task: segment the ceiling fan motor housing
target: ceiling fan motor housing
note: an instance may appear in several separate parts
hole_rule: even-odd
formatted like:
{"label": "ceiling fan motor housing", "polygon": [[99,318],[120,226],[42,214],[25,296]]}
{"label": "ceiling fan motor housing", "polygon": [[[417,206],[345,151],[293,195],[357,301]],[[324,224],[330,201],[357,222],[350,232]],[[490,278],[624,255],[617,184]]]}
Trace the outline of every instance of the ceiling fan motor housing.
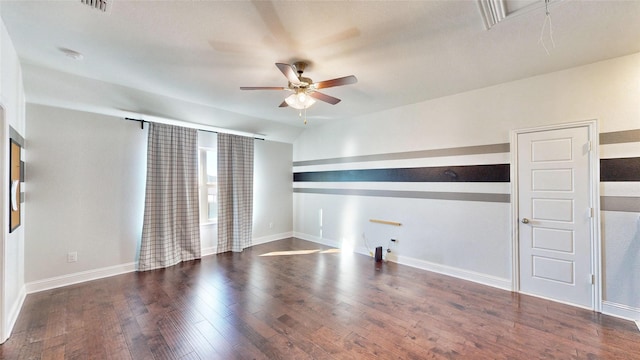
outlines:
{"label": "ceiling fan motor housing", "polygon": [[295,68],[298,74],[301,75],[305,70],[308,65],[308,63],[303,61],[299,61],[292,64]]}
{"label": "ceiling fan motor housing", "polygon": [[299,78],[300,82],[299,84],[295,84],[289,83],[289,87],[293,89],[305,89],[310,88],[313,83],[312,79],[300,76]]}

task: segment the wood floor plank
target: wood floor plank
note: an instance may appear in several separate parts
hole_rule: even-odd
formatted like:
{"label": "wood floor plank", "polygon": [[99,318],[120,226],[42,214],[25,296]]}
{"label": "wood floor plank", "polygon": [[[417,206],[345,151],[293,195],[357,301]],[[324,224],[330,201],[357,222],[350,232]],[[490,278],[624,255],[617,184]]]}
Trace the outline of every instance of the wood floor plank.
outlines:
{"label": "wood floor plank", "polygon": [[63,344],[52,347],[50,347],[44,350],[43,351],[41,359],[44,360],[64,360],[65,356],[65,346],[66,345]]}
{"label": "wood floor plank", "polygon": [[326,327],[321,327],[312,333],[311,337],[316,344],[329,354],[338,359],[358,359],[354,354],[347,352],[342,344],[350,333],[345,335],[336,332]]}
{"label": "wood floor plank", "polygon": [[240,320],[250,327],[263,337],[267,339],[273,336],[277,333],[273,328],[263,321],[257,318],[254,314],[249,311],[245,311],[243,308],[236,306],[232,307],[235,316]]}
{"label": "wood floor plank", "polygon": [[[234,348],[234,345],[227,341],[212,325],[209,321],[204,320],[196,324],[195,323],[195,327],[206,340],[210,345],[216,352],[217,356],[224,359],[241,358],[240,356],[237,356],[237,352]],[[212,359],[216,357],[216,355],[212,355]]]}
{"label": "wood floor plank", "polygon": [[[329,251],[327,247],[293,238],[250,247],[242,253],[226,253],[180,264],[170,268],[139,273],[131,273],[28,295],[10,338],[0,349],[0,359],[133,359],[137,360],[168,359],[358,359],[640,359],[640,333],[634,323],[586,310],[481,285],[392,263],[376,264],[370,257]],[[291,250],[310,250],[307,255],[289,255]]]}
{"label": "wood floor plank", "polygon": [[130,318],[126,319],[123,319],[121,324],[124,338],[132,358],[138,360],[148,360],[153,359],[153,355],[150,350],[149,346],[147,342],[147,338],[143,335],[137,322],[134,318]]}

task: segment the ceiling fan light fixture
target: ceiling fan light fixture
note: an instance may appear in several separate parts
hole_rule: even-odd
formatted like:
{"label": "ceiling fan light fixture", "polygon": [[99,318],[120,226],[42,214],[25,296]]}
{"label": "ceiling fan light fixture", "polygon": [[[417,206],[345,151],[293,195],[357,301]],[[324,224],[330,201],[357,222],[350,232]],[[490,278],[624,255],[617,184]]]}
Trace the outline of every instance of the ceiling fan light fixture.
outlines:
{"label": "ceiling fan light fixture", "polygon": [[313,105],[316,101],[312,97],[308,95],[303,92],[292,94],[285,98],[285,102],[291,107],[300,110],[308,108]]}

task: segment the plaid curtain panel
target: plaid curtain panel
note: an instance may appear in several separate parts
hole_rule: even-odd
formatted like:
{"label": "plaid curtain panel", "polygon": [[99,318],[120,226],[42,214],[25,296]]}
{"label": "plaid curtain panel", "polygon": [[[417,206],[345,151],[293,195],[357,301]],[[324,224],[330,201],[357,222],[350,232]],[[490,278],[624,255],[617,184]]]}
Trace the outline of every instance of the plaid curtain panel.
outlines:
{"label": "plaid curtain panel", "polygon": [[197,130],[161,124],[150,123],[148,136],[146,192],[143,228],[138,270],[142,271],[171,266],[183,261],[201,258],[201,249],[199,215],[198,170],[198,153]]}
{"label": "plaid curtain panel", "polygon": [[251,246],[252,236],[253,192],[254,144],[254,138],[219,133],[217,138],[218,148],[217,155],[218,175],[218,253],[230,251],[240,252],[245,248]]}

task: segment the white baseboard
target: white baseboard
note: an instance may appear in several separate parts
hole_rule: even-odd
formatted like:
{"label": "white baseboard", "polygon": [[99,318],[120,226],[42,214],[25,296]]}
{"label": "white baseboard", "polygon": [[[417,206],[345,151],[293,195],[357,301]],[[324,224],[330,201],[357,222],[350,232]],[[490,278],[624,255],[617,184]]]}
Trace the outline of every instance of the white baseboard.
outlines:
{"label": "white baseboard", "polygon": [[211,255],[215,255],[217,251],[217,247],[213,246],[215,247],[202,248],[201,251],[201,257],[209,256]]}
{"label": "white baseboard", "polygon": [[[287,232],[285,233],[275,234],[262,237],[258,238],[252,238],[252,246],[258,245],[270,242],[284,239],[289,238],[293,236],[293,232]],[[201,256],[206,256],[215,255],[217,252],[217,245],[212,247],[204,248],[201,251]]]}
{"label": "white baseboard", "polygon": [[438,273],[449,276],[497,288],[504,290],[511,291],[511,280],[484,274],[472,271],[435,263],[405,256],[398,256],[398,263],[420,269]]}
{"label": "white baseboard", "polygon": [[621,304],[611,302],[607,301],[602,301],[602,313],[605,314],[625,319],[635,321],[638,326],[640,331],[640,308],[636,308],[629,306]]}
{"label": "white baseboard", "polygon": [[339,242],[335,241],[304,233],[294,232],[293,237],[304,240],[313,242],[327,246],[338,248],[341,248],[341,244]]}
{"label": "white baseboard", "polygon": [[131,272],[136,271],[136,263],[132,262],[132,263],[123,264],[75,273],[31,282],[26,284],[26,293],[29,294],[52,289],[84,282],[104,278]]}
{"label": "white baseboard", "polygon": [[11,334],[14,327],[16,323],[20,312],[24,303],[27,294],[25,286],[23,286],[20,291],[16,300],[11,307],[9,312],[7,322],[3,325],[7,325],[4,329],[3,336],[0,340],[0,344],[4,343],[8,339]]}
{"label": "white baseboard", "polygon": [[[511,280],[462,269],[453,267],[430,262],[423,260],[405,256],[396,256],[391,259],[386,259],[399,264],[458,278],[509,291],[511,291]],[[302,233],[295,232],[294,236],[301,239],[318,243],[328,246],[340,248],[341,246],[340,242]],[[365,247],[355,247],[353,252],[368,256],[372,256]]]}
{"label": "white baseboard", "polygon": [[[312,235],[303,233],[294,232],[293,236],[296,238],[316,243],[330,247],[340,249],[344,249],[344,245],[341,242]],[[367,249],[361,246],[362,247],[355,247],[350,250],[355,253],[367,256],[372,256],[367,250]]]}
{"label": "white baseboard", "polygon": [[258,245],[270,242],[284,239],[289,238],[293,236],[293,232],[284,232],[286,233],[275,234],[252,239],[252,246],[257,245]]}

